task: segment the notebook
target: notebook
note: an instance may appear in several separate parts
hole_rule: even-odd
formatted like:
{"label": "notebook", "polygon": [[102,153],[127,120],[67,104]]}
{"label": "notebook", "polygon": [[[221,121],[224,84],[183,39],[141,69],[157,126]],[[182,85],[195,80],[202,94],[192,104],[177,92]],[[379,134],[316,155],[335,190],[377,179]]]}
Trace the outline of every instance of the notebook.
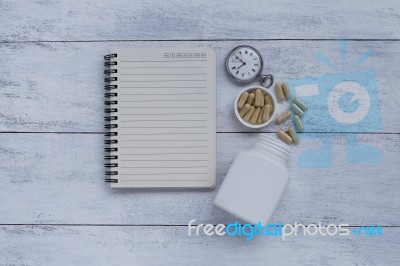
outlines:
{"label": "notebook", "polygon": [[112,188],[129,188],[210,187],[215,187],[216,177],[216,67],[215,53],[211,48],[198,48],[123,49],[112,49],[109,55],[105,56],[105,90],[106,135],[105,144],[105,164],[107,177],[105,181],[110,183]]}

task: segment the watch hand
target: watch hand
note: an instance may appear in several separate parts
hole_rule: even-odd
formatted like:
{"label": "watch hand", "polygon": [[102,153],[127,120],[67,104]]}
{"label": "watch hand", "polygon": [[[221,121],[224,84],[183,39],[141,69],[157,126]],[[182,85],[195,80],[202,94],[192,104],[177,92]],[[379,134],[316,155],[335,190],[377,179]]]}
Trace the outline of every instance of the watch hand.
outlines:
{"label": "watch hand", "polygon": [[244,65],[245,63],[245,62],[237,56],[236,55],[236,59],[239,59]]}
{"label": "watch hand", "polygon": [[242,66],[246,64],[247,63],[242,62],[244,63],[235,70],[237,70],[242,67]]}

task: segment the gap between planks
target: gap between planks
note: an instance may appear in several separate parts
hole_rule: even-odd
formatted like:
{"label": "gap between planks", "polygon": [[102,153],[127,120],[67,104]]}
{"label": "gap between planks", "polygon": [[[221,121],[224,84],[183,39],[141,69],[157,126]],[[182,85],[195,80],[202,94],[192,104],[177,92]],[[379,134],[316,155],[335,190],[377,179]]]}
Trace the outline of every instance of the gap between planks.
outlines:
{"label": "gap between planks", "polygon": [[[78,134],[76,135],[83,134],[104,134],[108,132],[71,132],[45,131],[41,132],[19,131],[0,131],[0,134]],[[312,131],[308,132],[304,131],[306,132],[301,132],[301,134],[336,134],[340,135],[347,134],[361,134],[365,135],[369,134],[374,135],[395,135],[400,134],[400,132],[310,132]],[[228,131],[216,131],[217,134],[256,134],[260,133],[269,134],[273,134],[277,132],[273,131],[244,131],[240,132]]]}
{"label": "gap between planks", "polygon": [[[186,224],[39,224],[26,223],[28,224],[21,223],[17,223],[19,224],[0,224],[0,226],[61,226],[82,227],[91,227],[89,226],[98,227],[185,227],[188,225]],[[376,226],[378,225],[368,225],[362,224],[364,225],[349,225],[344,227],[352,228],[364,226],[367,227]],[[400,225],[379,225],[380,227],[385,228],[400,228]],[[307,226],[314,223],[309,223],[311,224],[305,224],[303,225]],[[199,224],[191,224],[195,226]],[[218,224],[212,224],[215,226]],[[224,225],[227,226],[227,224]]]}
{"label": "gap between planks", "polygon": [[0,41],[0,44],[35,43],[86,43],[93,43],[97,42],[101,43],[108,42],[191,42],[195,41],[200,42],[216,42],[225,41],[229,42],[246,41],[339,41],[341,40],[367,42],[395,42],[400,41],[400,39],[393,38],[375,39],[368,38],[364,39],[354,38],[328,38],[324,39],[318,38],[310,38],[312,39],[304,38],[291,38],[293,39],[279,38],[266,39],[260,38],[244,38],[220,39],[213,38],[209,39],[171,39],[167,40],[149,39],[123,39],[91,40],[74,40],[70,41],[62,40],[37,40],[15,41]]}

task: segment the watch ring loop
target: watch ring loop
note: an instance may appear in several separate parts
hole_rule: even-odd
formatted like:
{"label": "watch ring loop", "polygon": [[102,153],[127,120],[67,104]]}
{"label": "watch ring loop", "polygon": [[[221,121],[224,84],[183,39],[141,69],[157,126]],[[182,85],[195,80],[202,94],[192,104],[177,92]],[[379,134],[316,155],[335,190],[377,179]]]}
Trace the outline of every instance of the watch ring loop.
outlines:
{"label": "watch ring loop", "polygon": [[[266,75],[261,74],[260,76],[262,80],[262,85],[263,83],[264,87],[268,88],[272,86],[274,82],[274,76],[271,74],[264,74]],[[268,82],[266,86],[264,83],[269,80],[269,84]]]}

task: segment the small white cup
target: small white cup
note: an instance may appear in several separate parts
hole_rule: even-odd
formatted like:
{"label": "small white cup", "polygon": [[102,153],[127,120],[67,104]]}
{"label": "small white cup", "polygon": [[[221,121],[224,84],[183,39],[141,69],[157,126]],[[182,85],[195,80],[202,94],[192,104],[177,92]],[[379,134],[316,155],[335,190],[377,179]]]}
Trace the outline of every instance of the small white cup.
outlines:
{"label": "small white cup", "polygon": [[[265,87],[259,86],[251,86],[244,89],[238,94],[234,103],[234,108],[235,114],[238,120],[244,125],[250,128],[261,128],[267,126],[270,122],[274,120],[276,113],[277,100],[276,99],[274,95],[268,91]],[[248,123],[241,118],[239,114],[239,111],[237,107],[238,102],[240,97],[242,93],[252,90],[257,90],[255,89],[260,89],[264,92],[263,93],[268,95],[271,97],[273,105],[273,111],[271,115],[270,116],[269,120],[262,124],[256,125]]]}

